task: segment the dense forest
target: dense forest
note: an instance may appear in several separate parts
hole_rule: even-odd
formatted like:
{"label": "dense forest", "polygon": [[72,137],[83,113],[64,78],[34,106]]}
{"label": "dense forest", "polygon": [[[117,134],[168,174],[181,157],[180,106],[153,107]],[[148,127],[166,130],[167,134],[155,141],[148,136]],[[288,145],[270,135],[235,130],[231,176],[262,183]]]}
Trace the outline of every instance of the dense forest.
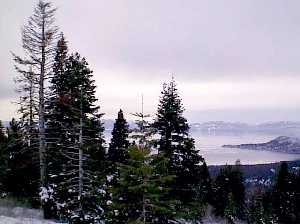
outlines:
{"label": "dense forest", "polygon": [[174,79],[164,83],[154,119],[141,111],[132,114],[136,117],[136,128],[130,129],[122,110],[116,111],[117,115],[109,144],[105,142],[101,108],[101,103],[96,97],[96,87],[92,72],[86,59],[77,52],[69,52],[67,39],[55,24],[55,9],[50,2],[39,1],[27,23],[22,29],[22,44],[25,56],[12,55],[17,73],[16,84],[19,94],[19,118],[11,120],[8,128],[0,127],[0,189],[1,197],[27,201],[31,207],[42,208],[45,218],[70,223],[186,223],[200,223],[210,206],[215,215],[226,219],[228,223],[234,223],[239,220],[249,223],[265,224],[270,223],[300,223],[300,172],[296,170],[289,170],[286,163],[282,163],[271,186],[252,188],[251,192],[246,194],[244,177],[240,164],[220,168],[216,174],[211,177],[206,163],[195,146],[194,139],[190,136],[188,122],[183,115],[184,107]]}

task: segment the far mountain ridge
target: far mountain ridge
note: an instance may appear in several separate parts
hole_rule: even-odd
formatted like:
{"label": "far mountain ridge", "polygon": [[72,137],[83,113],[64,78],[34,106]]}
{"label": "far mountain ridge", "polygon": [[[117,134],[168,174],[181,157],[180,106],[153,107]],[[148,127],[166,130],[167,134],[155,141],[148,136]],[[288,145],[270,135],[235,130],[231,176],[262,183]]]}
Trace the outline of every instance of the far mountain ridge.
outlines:
{"label": "far mountain ridge", "polygon": [[259,150],[263,150],[277,152],[300,154],[300,139],[298,138],[284,136],[280,136],[268,142],[264,143],[249,144],[231,145],[224,145],[221,147],[228,148],[237,148],[242,149]]}
{"label": "far mountain ridge", "polygon": [[231,133],[235,134],[252,133],[259,133],[261,132],[266,133],[275,134],[279,136],[283,135],[290,136],[300,136],[300,122],[285,121],[273,122],[268,122],[257,124],[250,124],[239,122],[235,122],[213,121],[208,122],[198,123],[191,123],[191,130],[197,132],[195,131],[201,132],[205,134],[216,134]]}

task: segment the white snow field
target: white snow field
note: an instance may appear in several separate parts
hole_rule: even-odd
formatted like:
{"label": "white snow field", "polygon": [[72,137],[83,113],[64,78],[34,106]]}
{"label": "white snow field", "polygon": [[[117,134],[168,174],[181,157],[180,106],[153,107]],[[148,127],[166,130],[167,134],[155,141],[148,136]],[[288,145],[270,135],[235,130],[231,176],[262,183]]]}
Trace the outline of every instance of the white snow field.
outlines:
{"label": "white snow field", "polygon": [[0,214],[0,223],[3,224],[55,224],[55,222],[42,220],[38,219],[30,218],[23,218],[19,217],[13,218],[14,217],[1,216]]}

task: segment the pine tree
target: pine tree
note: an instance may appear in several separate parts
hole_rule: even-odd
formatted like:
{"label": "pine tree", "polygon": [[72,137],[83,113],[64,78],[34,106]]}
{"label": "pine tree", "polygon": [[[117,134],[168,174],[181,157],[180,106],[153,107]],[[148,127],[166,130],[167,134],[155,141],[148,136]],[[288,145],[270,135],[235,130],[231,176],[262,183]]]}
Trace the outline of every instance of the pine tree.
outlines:
{"label": "pine tree", "polygon": [[[106,180],[105,191],[110,188],[118,186],[117,180],[119,177],[119,173],[117,169],[119,163],[127,164],[129,157],[128,152],[128,148],[130,144],[128,139],[129,131],[129,127],[124,117],[123,112],[121,109],[118,113],[118,116],[116,120],[113,128],[111,141],[109,145],[107,156],[108,160],[106,164]],[[105,192],[105,200],[111,200],[111,195]],[[109,206],[103,209],[109,209]]]}
{"label": "pine tree", "polygon": [[[170,201],[166,201],[165,198],[170,189],[165,187],[167,182],[172,181],[172,176],[167,175],[167,159],[161,155],[150,155],[150,150],[134,146],[129,149],[129,159],[128,164],[122,164],[118,167],[120,175],[118,179],[118,183],[111,191],[113,195],[113,200],[108,202],[111,206],[112,213],[110,219],[111,223],[167,223],[168,218],[173,216],[174,206],[172,209],[172,204]],[[165,222],[158,221],[163,217],[165,217]]]}
{"label": "pine tree", "polygon": [[109,145],[108,154],[108,160],[113,163],[126,163],[126,162],[128,158],[128,152],[127,152],[129,145],[128,137],[129,133],[129,127],[125,119],[124,118],[123,112],[121,109],[118,114],[118,118],[116,119],[112,133],[112,137],[111,141]]}
{"label": "pine tree", "polygon": [[133,141],[133,145],[129,147],[128,158],[125,162],[117,163],[117,171],[118,175],[113,177],[109,176],[109,182],[113,182],[108,188],[110,195],[107,204],[106,220],[110,223],[168,223],[169,220],[174,220],[175,214],[175,210],[176,201],[168,198],[170,187],[174,176],[169,174],[168,167],[168,159],[162,154],[154,154],[151,149],[154,131],[148,120],[149,115],[145,115],[142,107],[142,112],[133,114],[136,118],[137,127],[131,131],[130,137]]}
{"label": "pine tree", "polygon": [[296,220],[298,222],[300,222],[300,170],[299,168],[295,181],[295,204]]}
{"label": "pine tree", "polygon": [[37,158],[37,154],[35,150],[31,150],[27,140],[25,137],[24,130],[22,127],[22,121],[19,122],[14,119],[13,118],[7,130],[8,142],[7,150],[8,156],[7,164],[8,168],[7,174],[5,180],[6,189],[13,197],[24,198],[29,199],[33,206],[37,205],[39,201],[38,199],[39,175],[39,171],[36,167]]}
{"label": "pine tree", "polygon": [[20,95],[19,102],[18,100],[19,109],[18,111],[21,116],[20,123],[22,127],[28,147],[33,151],[34,150],[38,151],[36,143],[38,138],[37,133],[37,117],[38,113],[37,111],[38,106],[37,85],[37,81],[36,76],[33,71],[32,66],[30,66],[29,70],[21,70],[19,66],[14,66],[19,74],[16,78],[15,81],[17,85],[17,91]]}
{"label": "pine tree", "polygon": [[[133,113],[132,115],[137,119],[135,121],[136,127],[130,131],[129,139],[130,138],[133,144],[133,145],[137,145],[139,147],[152,149],[152,148],[154,144],[154,140],[153,136],[155,132],[155,130],[153,126],[149,120],[151,118],[150,114],[145,114],[143,110],[143,102],[142,103],[142,112]],[[143,101],[143,97],[142,100]]]}
{"label": "pine tree", "polygon": [[[17,91],[20,95],[18,102],[19,107],[18,112],[20,115],[20,121],[12,120],[8,129],[9,142],[8,147],[8,152],[10,156],[8,161],[9,171],[6,178],[7,189],[12,196],[19,197],[28,197],[32,203],[36,206],[37,204],[41,177],[41,172],[39,163],[40,159],[39,154],[38,121],[38,84],[36,74],[34,73],[33,66],[29,64],[29,68],[27,71],[26,66],[22,71],[22,68],[16,65],[16,71],[20,74],[16,77],[15,81],[17,85]],[[47,216],[45,212],[45,217]],[[36,174],[40,173],[40,175]]]}
{"label": "pine tree", "polygon": [[[53,71],[51,75],[49,97],[46,103],[46,122],[47,160],[47,182],[50,190],[55,189],[55,194],[56,200],[61,200],[62,201],[66,200],[67,190],[61,183],[65,183],[67,180],[66,175],[66,153],[68,152],[68,148],[74,144],[74,122],[72,121],[74,113],[73,109],[70,105],[70,100],[69,91],[70,87],[69,83],[70,77],[66,75],[66,71],[68,52],[68,45],[62,32],[60,38],[57,43],[55,58],[53,66]],[[51,216],[56,217],[56,206],[53,201],[48,200],[47,204],[51,211]],[[63,209],[62,206],[58,206],[58,210]]]}
{"label": "pine tree", "polygon": [[294,211],[295,205],[294,201],[295,199],[294,183],[293,185],[294,181],[292,175],[288,170],[288,166],[286,162],[282,162],[278,173],[276,182],[273,191],[273,206],[275,213],[278,218],[279,223],[295,223],[295,209]]}
{"label": "pine tree", "polygon": [[272,211],[272,203],[269,202],[269,194],[265,192],[254,192],[251,199],[249,208],[248,221],[249,223],[264,224],[270,224],[277,223],[277,219],[274,215]]}
{"label": "pine tree", "polygon": [[[157,132],[160,136],[157,142],[157,146],[159,153],[164,153],[169,160],[169,168],[171,173],[176,176],[173,187],[174,191],[172,194],[183,203],[179,211],[182,210],[184,214],[191,214],[191,216],[195,216],[194,208],[198,209],[202,207],[203,203],[196,195],[201,195],[199,191],[201,182],[201,163],[203,162],[203,158],[199,155],[199,151],[195,149],[194,139],[189,136],[189,126],[186,119],[183,116],[184,109],[182,105],[174,79],[168,84],[164,84],[163,87],[162,93],[158,107],[157,116],[154,123],[154,126]],[[198,219],[203,210],[199,209],[197,217]]]}
{"label": "pine tree", "polygon": [[54,183],[49,187],[54,187],[54,200],[56,205],[59,205],[59,213],[73,223],[89,223],[99,219],[102,212],[97,197],[96,189],[101,187],[97,181],[102,174],[104,167],[104,158],[105,152],[103,144],[104,142],[103,133],[104,129],[100,119],[102,115],[98,112],[100,107],[95,105],[96,101],[95,92],[96,87],[92,78],[92,72],[88,67],[86,60],[77,53],[65,58],[66,53],[61,53],[67,49],[61,38],[61,43],[58,43],[56,62],[53,77],[51,81],[53,92],[49,106],[50,115],[47,122],[49,123],[48,138],[53,140],[54,146],[58,144],[57,150],[52,146],[51,153],[59,155],[64,162],[59,166],[59,164],[52,164],[54,177],[53,178]]}
{"label": "pine tree", "polygon": [[[34,73],[33,66],[25,63],[25,68],[23,68],[17,65],[15,66],[16,70],[19,74],[16,78],[15,81],[17,85],[17,91],[20,95],[18,102],[17,101],[19,107],[18,112],[20,115],[20,121],[12,120],[10,124],[10,128],[8,129],[9,137],[9,143],[8,148],[10,156],[8,163],[9,167],[9,171],[6,179],[7,189],[9,189],[9,193],[16,197],[29,197],[35,205],[38,196],[37,192],[39,191],[41,176],[41,171],[39,165],[39,161],[40,161],[38,145],[39,141],[38,134],[38,83],[37,74]],[[16,63],[22,63],[18,60],[22,60],[15,56]],[[30,69],[26,69],[27,65]],[[23,171],[26,175],[22,175]],[[40,173],[40,176],[35,174]]]}
{"label": "pine tree", "polygon": [[225,206],[224,212],[224,216],[228,221],[228,223],[232,224],[236,223],[234,221],[238,215],[238,206],[236,204],[235,200],[233,199],[233,195],[231,192],[226,196],[228,196],[227,201],[226,208]]}
{"label": "pine tree", "polygon": [[47,112],[46,117],[46,121],[47,127],[46,132],[46,136],[48,148],[47,158],[48,166],[48,177],[50,182],[59,182],[63,180],[61,174],[64,168],[65,164],[65,159],[63,155],[67,148],[72,142],[71,134],[73,126],[72,118],[69,114],[73,114],[72,109],[69,104],[70,96],[68,95],[68,91],[69,87],[68,83],[71,78],[65,75],[66,70],[67,58],[68,50],[67,43],[63,34],[61,36],[57,43],[55,59],[53,67],[53,72],[51,76],[50,83],[50,87],[51,93],[47,102],[46,107]]}
{"label": "pine tree", "polygon": [[243,176],[238,166],[233,167],[227,165],[219,171],[220,172],[216,178],[214,185],[214,193],[213,204],[215,211],[216,215],[225,217],[225,210],[229,208],[233,209],[231,205],[235,205],[236,209],[234,215],[235,213],[235,218],[243,218],[244,210],[245,188],[243,184]]}
{"label": "pine tree", "polygon": [[201,167],[201,182],[200,189],[202,200],[204,203],[208,203],[212,202],[212,182],[208,168],[206,163],[205,161]]}

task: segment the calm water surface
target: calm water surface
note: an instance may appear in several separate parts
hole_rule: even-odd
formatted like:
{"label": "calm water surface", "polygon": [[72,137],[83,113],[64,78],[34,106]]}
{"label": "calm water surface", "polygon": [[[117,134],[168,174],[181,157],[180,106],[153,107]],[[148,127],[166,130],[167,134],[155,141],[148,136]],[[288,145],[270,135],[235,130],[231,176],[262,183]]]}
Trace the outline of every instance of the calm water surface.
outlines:
{"label": "calm water surface", "polygon": [[259,164],[276,162],[283,161],[290,161],[300,159],[300,154],[292,154],[280,153],[265,151],[248,150],[242,149],[238,149],[222,148],[222,145],[227,144],[234,144],[257,143],[263,143],[271,140],[279,136],[276,135],[260,134],[227,135],[207,135],[195,132],[191,134],[195,139],[196,145],[200,150],[201,155],[204,157],[208,165],[215,165],[234,164],[236,160],[240,160],[242,164]]}

